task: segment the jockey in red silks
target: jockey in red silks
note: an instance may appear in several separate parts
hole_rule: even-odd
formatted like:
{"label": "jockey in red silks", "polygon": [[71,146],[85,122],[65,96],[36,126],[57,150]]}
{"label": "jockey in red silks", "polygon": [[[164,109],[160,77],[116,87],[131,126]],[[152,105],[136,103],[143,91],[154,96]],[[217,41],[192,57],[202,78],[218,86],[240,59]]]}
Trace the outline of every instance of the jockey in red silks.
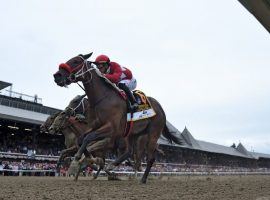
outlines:
{"label": "jockey in red silks", "polygon": [[95,63],[102,74],[113,83],[114,83],[121,89],[125,92],[131,105],[130,106],[130,110],[135,110],[138,106],[137,102],[132,92],[131,91],[135,89],[137,85],[136,79],[133,76],[131,71],[125,67],[120,66],[119,64],[115,62],[111,62],[108,56],[104,55],[100,55],[96,58]]}

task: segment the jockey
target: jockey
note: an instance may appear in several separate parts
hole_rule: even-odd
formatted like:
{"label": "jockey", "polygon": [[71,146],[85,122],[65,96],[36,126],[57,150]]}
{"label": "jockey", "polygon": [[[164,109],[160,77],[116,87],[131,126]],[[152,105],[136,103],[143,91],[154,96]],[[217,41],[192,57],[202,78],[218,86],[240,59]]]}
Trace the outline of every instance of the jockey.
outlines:
{"label": "jockey", "polygon": [[108,56],[104,55],[100,55],[96,58],[95,63],[102,74],[113,83],[114,83],[121,89],[125,92],[131,105],[130,106],[130,110],[135,110],[138,106],[138,104],[132,92],[131,91],[135,89],[137,85],[136,79],[133,77],[132,72],[128,69],[119,65],[119,64],[115,62],[111,62]]}

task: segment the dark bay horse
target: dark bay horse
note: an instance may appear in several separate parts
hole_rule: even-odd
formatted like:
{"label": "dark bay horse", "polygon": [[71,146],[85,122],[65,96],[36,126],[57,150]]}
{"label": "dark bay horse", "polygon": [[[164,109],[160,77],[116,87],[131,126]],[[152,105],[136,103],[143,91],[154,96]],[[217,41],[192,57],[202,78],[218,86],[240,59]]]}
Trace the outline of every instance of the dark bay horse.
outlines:
{"label": "dark bay horse", "polygon": [[[54,75],[55,82],[61,87],[80,81],[83,83],[90,107],[88,114],[89,129],[85,132],[85,136],[79,150],[75,155],[75,159],[80,159],[82,154],[86,151],[86,146],[90,143],[94,141],[102,140],[106,138],[110,138],[110,143],[105,146],[99,148],[106,149],[108,145],[112,147],[116,139],[122,136],[125,131],[127,119],[127,106],[126,102],[113,87],[104,80],[105,79],[99,71],[94,67],[92,63],[86,60],[93,54],[91,52],[90,54],[77,56],[69,60],[65,63],[59,65],[59,70]],[[148,140],[146,149],[147,155],[147,165],[143,176],[141,180],[142,183],[146,183],[147,178],[151,168],[155,160],[155,155],[158,139],[162,133],[171,142],[173,141],[178,144],[182,144],[179,138],[178,138],[168,131],[166,124],[166,115],[158,101],[153,98],[149,97],[150,102],[156,113],[154,117],[134,122],[132,131],[128,137],[128,150],[125,154],[121,156],[113,163],[115,166],[120,164],[124,160],[132,155],[134,141],[139,135],[144,134],[148,136]],[[87,150],[91,153],[91,146]]]}

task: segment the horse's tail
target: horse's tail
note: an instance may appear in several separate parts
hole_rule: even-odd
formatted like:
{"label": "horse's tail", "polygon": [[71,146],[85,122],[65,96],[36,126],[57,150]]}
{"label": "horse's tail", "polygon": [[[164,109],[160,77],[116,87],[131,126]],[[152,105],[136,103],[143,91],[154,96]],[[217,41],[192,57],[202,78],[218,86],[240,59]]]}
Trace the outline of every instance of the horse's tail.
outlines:
{"label": "horse's tail", "polygon": [[173,134],[174,133],[176,133],[171,131],[170,131],[167,125],[165,123],[164,129],[163,127],[162,135],[171,143],[173,142],[179,145],[182,145],[183,143],[181,139]]}

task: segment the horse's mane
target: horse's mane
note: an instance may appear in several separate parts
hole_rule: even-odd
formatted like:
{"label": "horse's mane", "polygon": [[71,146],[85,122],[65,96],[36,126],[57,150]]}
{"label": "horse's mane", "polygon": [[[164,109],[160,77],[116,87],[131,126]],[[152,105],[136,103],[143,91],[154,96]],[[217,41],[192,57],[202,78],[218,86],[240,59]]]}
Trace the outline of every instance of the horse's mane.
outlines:
{"label": "horse's mane", "polygon": [[51,120],[53,121],[61,112],[62,111],[58,111],[48,117],[45,122],[45,124],[49,123],[50,119]]}
{"label": "horse's mane", "polygon": [[57,116],[62,112],[60,111],[58,111],[48,117],[44,123],[43,122],[43,126],[47,127],[51,125],[54,121]]}
{"label": "horse's mane", "polygon": [[122,90],[118,87],[117,86],[115,83],[113,83],[102,74],[99,70],[95,68],[95,71],[98,77],[100,77],[107,85],[113,89],[118,93],[122,92]]}

